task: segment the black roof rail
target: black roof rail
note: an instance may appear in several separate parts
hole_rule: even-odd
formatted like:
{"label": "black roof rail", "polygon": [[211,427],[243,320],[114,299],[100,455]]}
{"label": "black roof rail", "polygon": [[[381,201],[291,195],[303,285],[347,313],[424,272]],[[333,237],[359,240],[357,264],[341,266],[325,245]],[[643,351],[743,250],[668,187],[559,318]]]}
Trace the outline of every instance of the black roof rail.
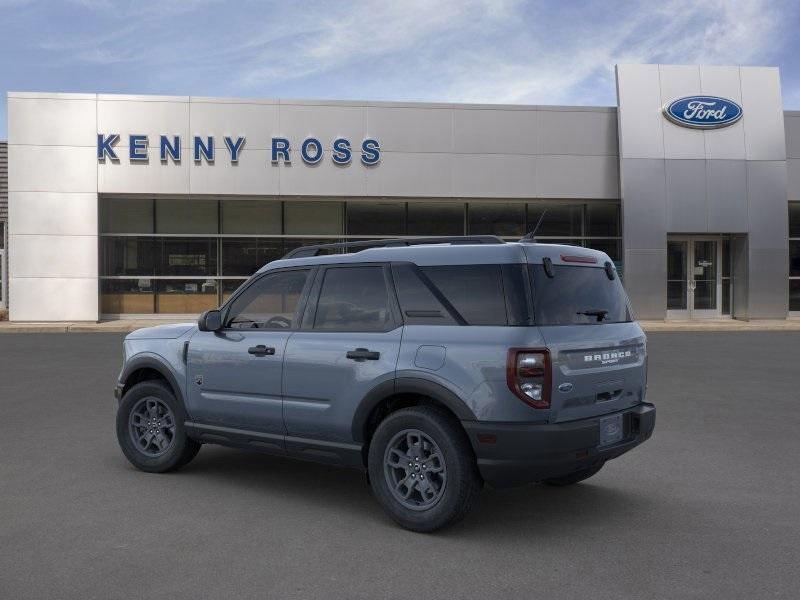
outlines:
{"label": "black roof rail", "polygon": [[357,251],[371,248],[396,247],[430,244],[502,244],[506,243],[500,238],[492,235],[476,235],[472,236],[448,236],[426,237],[394,238],[371,240],[364,240],[348,242],[338,242],[305,246],[294,249],[284,255],[282,259],[312,257],[317,256],[324,250],[333,250],[332,254],[344,253],[349,249],[358,249]]}

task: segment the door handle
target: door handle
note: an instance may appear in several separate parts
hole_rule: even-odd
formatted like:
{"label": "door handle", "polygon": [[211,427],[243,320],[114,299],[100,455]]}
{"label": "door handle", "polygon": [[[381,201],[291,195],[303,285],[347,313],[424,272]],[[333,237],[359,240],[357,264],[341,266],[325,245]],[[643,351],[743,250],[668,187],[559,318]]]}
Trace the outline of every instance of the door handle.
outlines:
{"label": "door handle", "polygon": [[371,351],[365,348],[357,348],[354,350],[348,351],[346,354],[346,358],[355,360],[359,361],[368,360],[379,360],[380,356],[380,353],[376,351]]}
{"label": "door handle", "polygon": [[248,351],[249,354],[257,356],[275,355],[275,347],[268,347],[264,345],[258,345],[249,348]]}

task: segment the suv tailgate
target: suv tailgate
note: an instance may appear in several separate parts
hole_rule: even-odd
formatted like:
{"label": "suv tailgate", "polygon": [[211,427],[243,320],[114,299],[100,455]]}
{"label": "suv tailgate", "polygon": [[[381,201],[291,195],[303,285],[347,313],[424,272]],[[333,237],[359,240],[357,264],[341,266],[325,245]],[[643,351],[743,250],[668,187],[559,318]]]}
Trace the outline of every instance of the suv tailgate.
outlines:
{"label": "suv tailgate", "polygon": [[638,324],[633,322],[590,325],[539,326],[551,354],[552,368],[551,421],[560,422],[587,418],[618,411],[636,405],[644,400],[646,377],[646,339]]}

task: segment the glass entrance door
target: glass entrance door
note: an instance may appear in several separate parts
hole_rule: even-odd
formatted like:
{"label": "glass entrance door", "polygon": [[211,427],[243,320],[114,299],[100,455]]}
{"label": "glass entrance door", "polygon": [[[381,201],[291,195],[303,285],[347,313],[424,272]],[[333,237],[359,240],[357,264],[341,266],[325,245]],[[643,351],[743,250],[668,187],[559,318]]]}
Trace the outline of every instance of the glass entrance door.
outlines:
{"label": "glass entrance door", "polygon": [[715,318],[721,316],[721,283],[720,272],[721,244],[719,239],[688,236],[669,238],[667,246],[667,318]]}

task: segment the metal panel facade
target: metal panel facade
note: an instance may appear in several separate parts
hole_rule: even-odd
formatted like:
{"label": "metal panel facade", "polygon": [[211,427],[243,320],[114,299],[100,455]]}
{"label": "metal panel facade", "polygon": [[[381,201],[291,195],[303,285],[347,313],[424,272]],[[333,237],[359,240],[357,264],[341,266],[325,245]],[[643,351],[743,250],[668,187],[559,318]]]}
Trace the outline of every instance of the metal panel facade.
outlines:
{"label": "metal panel facade", "polygon": [[[760,268],[758,275],[747,274],[745,294],[738,293],[737,313],[753,318],[786,318],[788,265],[785,259],[764,270],[764,250],[774,257],[787,255],[787,198],[786,147],[791,130],[785,129],[778,70],[774,68],[654,65],[621,65],[616,68],[619,106],[620,170],[623,210],[623,234],[627,260],[638,250],[665,250],[668,234],[718,234],[747,233],[748,269]],[[695,95],[723,96],[742,105],[742,119],[722,129],[693,129],[677,125],[662,116],[662,108],[674,99]],[[653,253],[651,265],[644,264],[645,255],[635,254],[640,258],[626,265],[626,282],[638,314],[651,318],[664,319],[667,310],[661,297],[645,286],[644,272],[661,271],[663,258]]]}

